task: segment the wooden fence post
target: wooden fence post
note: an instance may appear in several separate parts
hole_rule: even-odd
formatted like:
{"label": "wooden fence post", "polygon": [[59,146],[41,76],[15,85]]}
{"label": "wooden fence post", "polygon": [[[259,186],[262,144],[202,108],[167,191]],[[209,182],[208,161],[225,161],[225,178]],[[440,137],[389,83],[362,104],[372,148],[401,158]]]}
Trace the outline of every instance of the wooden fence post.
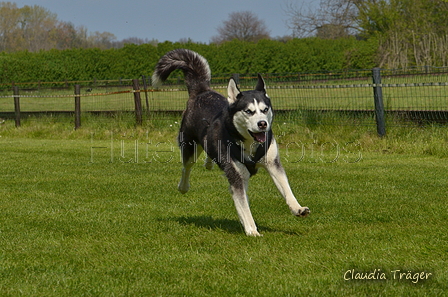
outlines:
{"label": "wooden fence post", "polygon": [[81,127],[81,98],[79,95],[81,94],[80,89],[80,85],[76,83],[75,88],[75,126],[75,130]]}
{"label": "wooden fence post", "polygon": [[141,126],[142,124],[142,107],[140,93],[139,83],[138,79],[133,79],[134,100],[135,104],[136,124]]}
{"label": "wooden fence post", "polygon": [[373,82],[374,86],[373,89],[374,95],[375,113],[377,128],[377,132],[380,137],[382,137],[386,135],[385,113],[384,108],[382,91],[381,80],[380,68],[375,68],[372,70],[373,78]]}
{"label": "wooden fence post", "polygon": [[15,86],[13,82],[14,105],[15,113],[15,125],[16,127],[20,127],[21,125],[20,106],[20,102],[19,91],[18,86]]}

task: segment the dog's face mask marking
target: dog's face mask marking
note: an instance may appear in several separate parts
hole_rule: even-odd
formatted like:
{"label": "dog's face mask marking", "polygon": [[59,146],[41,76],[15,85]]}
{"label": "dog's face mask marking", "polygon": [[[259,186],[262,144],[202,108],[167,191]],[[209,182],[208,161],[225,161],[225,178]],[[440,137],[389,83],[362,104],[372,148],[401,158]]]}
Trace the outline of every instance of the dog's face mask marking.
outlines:
{"label": "dog's face mask marking", "polygon": [[234,118],[234,124],[240,134],[247,139],[251,137],[254,141],[262,143],[266,141],[266,133],[271,129],[272,115],[272,109],[267,105],[263,102],[260,102],[253,98],[253,103],[251,103],[245,108],[235,113]]}
{"label": "dog's face mask marking", "polygon": [[228,100],[231,105],[231,109],[235,110],[233,118],[233,123],[239,133],[247,140],[252,139],[256,142],[262,143],[266,141],[266,134],[271,128],[273,113],[270,104],[270,100],[266,93],[263,80],[260,76],[256,89],[253,91],[240,92],[233,80],[229,81],[228,94]]}

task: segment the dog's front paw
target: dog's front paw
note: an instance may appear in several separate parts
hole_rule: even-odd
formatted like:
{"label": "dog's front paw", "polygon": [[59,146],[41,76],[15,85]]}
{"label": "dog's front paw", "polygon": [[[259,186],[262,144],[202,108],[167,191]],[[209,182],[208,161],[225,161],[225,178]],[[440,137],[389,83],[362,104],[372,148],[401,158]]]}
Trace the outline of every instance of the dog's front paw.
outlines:
{"label": "dog's front paw", "polygon": [[310,213],[310,209],[307,207],[300,207],[300,208],[294,211],[291,212],[296,216],[301,217],[305,217],[309,215]]}
{"label": "dog's front paw", "polygon": [[179,192],[181,192],[183,194],[187,193],[190,187],[190,184],[187,182],[185,182],[181,180],[179,184],[178,183],[178,188]]}
{"label": "dog's front paw", "polygon": [[259,233],[259,232],[255,230],[256,231],[252,231],[246,232],[247,237],[248,236],[255,237],[262,237],[263,235]]}

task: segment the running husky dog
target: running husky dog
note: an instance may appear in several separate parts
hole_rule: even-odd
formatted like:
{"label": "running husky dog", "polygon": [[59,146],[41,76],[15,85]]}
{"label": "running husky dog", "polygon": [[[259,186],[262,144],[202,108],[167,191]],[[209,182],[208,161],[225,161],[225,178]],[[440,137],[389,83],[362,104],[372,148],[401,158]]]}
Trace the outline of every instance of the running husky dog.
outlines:
{"label": "running husky dog", "polygon": [[279,157],[278,148],[272,130],[273,111],[271,105],[270,99],[266,93],[265,83],[260,74],[255,90],[241,92],[234,79],[230,79],[228,86],[228,99],[210,88],[211,73],[207,60],[196,52],[184,49],[178,49],[167,53],[159,60],[152,77],[153,85],[157,86],[166,79],[172,71],[179,69],[183,71],[189,94],[189,98],[186,109],[183,114],[178,140],[181,151],[183,163],[182,174],[178,189],[181,193],[185,193],[190,189],[189,180],[191,169],[201,152],[205,150],[207,156],[205,164],[207,169],[211,169],[213,163],[217,163],[224,172],[230,184],[230,188],[238,215],[246,234],[250,236],[260,236],[250,210],[247,192],[249,179],[261,166],[267,170],[294,215],[304,217],[310,213],[309,208],[301,206],[293,195]]}

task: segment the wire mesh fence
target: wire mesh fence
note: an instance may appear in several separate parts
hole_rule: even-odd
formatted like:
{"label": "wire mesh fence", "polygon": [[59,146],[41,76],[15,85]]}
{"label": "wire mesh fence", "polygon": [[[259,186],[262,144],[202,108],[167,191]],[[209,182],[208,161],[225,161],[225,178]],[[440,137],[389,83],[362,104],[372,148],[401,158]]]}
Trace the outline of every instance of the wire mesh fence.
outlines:
{"label": "wire mesh fence", "polygon": [[[448,123],[448,68],[423,67],[403,70],[381,70],[381,82],[372,80],[372,70],[344,71],[320,73],[299,73],[267,74],[263,75],[267,86],[267,91],[277,112],[294,114],[293,120],[316,124],[324,124],[339,125],[344,124],[375,125],[375,106],[373,88],[382,88],[384,111],[389,125],[405,125],[411,123],[424,123],[429,122]],[[0,84],[0,118],[12,118],[17,116],[17,99],[20,99],[20,113],[30,115],[68,113],[74,113],[74,85],[80,85],[81,113],[106,114],[135,111],[135,92],[139,93],[145,119],[162,119],[167,114],[180,115],[185,107],[188,94],[183,79],[182,73],[178,72],[171,76],[161,89],[155,90],[150,87],[149,77],[143,75],[139,80],[139,90],[134,88],[130,79],[110,80],[98,80],[74,82],[43,82],[20,84]],[[241,91],[255,88],[257,75],[224,74],[212,77],[212,88],[226,97],[228,79],[233,76],[239,84]],[[18,90],[17,94],[12,93],[15,86]]]}

